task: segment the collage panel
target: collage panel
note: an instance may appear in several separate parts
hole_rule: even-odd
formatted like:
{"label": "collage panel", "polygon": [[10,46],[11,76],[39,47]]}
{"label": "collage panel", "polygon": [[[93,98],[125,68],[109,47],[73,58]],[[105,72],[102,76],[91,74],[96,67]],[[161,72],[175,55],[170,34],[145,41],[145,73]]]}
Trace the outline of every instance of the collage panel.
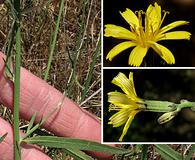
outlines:
{"label": "collage panel", "polygon": [[152,0],[148,1],[138,0],[133,0],[113,1],[103,0],[103,28],[104,32],[103,43],[103,66],[106,67],[156,67],[195,67],[195,39],[195,15],[195,2],[191,0],[187,1],[178,0]]}
{"label": "collage panel", "polygon": [[195,38],[194,34],[195,0],[78,0],[0,0],[0,160],[130,160],[195,160],[195,74]]}
{"label": "collage panel", "polygon": [[191,69],[181,69],[183,70],[175,69],[104,69],[103,72],[103,126],[103,143],[116,143],[120,142],[127,143],[181,143],[195,143],[195,138],[194,134],[195,132],[195,107],[194,109],[195,104],[194,100],[195,94],[195,70]]}

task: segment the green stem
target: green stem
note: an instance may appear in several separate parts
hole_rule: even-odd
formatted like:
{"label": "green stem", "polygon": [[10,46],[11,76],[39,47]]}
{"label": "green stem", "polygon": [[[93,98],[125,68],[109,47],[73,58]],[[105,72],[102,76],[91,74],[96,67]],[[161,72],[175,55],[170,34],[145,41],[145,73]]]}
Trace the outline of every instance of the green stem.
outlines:
{"label": "green stem", "polygon": [[53,55],[55,48],[56,44],[57,36],[59,29],[60,21],[64,6],[64,0],[61,0],[60,8],[58,16],[55,30],[52,44],[51,49],[49,56],[49,57],[46,70],[45,72],[44,79],[46,81],[48,79],[49,71],[51,67],[51,63],[52,61]]}
{"label": "green stem", "polygon": [[98,42],[97,47],[95,51],[94,55],[92,59],[92,61],[89,72],[88,73],[87,79],[85,84],[84,91],[83,89],[82,94],[80,102],[82,102],[85,98],[91,82],[93,74],[94,68],[95,65],[100,54],[101,46],[101,41],[99,38]]}
{"label": "green stem", "polygon": [[141,103],[140,108],[141,109],[144,111],[157,112],[168,112],[179,111],[183,108],[194,108],[195,106],[195,102],[190,102],[186,100],[182,100],[180,104],[172,103],[174,102],[164,101],[149,100],[145,100],[143,101],[145,102]]}
{"label": "green stem", "polygon": [[143,111],[159,112],[168,112],[172,111],[176,109],[175,103],[166,101],[162,101],[150,100],[144,100],[143,105],[141,105],[141,109],[145,110]]}
{"label": "green stem", "polygon": [[186,100],[182,100],[180,105],[179,103],[178,105],[178,109],[187,108],[194,108],[195,106],[195,102],[191,102]]}
{"label": "green stem", "polygon": [[16,24],[16,47],[15,64],[15,69],[14,86],[14,119],[14,150],[15,160],[19,160],[20,158],[20,148],[19,144],[20,140],[19,131],[19,111],[20,93],[20,60],[21,62],[20,58],[21,40],[21,32],[19,24]]}
{"label": "green stem", "polygon": [[16,21],[14,26],[16,35],[16,47],[15,62],[14,71],[15,69],[14,78],[14,116],[14,137],[14,156],[15,160],[20,160],[21,158],[20,142],[19,129],[19,114],[20,96],[20,66],[21,58],[20,60],[21,46],[21,37],[20,20],[20,0],[14,0],[14,8],[16,12],[17,18],[20,21]]}

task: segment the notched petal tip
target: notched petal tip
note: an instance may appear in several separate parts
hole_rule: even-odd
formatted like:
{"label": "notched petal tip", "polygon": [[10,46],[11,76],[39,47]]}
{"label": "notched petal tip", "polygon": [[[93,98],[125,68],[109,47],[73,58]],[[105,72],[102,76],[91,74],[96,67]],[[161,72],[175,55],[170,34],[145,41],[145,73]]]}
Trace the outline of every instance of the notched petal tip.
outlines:
{"label": "notched petal tip", "polygon": [[109,125],[113,125],[112,124],[111,120],[110,122],[108,122]]}
{"label": "notched petal tip", "polygon": [[130,61],[127,63],[131,66],[136,67],[138,67],[142,64],[138,64],[132,61]]}
{"label": "notched petal tip", "polygon": [[126,10],[122,12],[120,10],[119,12],[121,15],[125,20],[128,24],[134,28],[139,27],[139,22],[138,18],[134,12],[128,8],[126,8]]}
{"label": "notched petal tip", "polygon": [[106,57],[106,60],[112,61],[113,57],[112,59],[108,54]]}

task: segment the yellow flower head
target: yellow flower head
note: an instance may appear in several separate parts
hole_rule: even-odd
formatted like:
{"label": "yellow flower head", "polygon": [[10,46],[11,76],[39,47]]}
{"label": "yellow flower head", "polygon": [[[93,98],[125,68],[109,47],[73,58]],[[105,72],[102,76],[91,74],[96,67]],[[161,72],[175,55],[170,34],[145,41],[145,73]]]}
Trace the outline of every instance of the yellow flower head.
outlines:
{"label": "yellow flower head", "polygon": [[120,137],[119,141],[122,141],[123,138],[127,132],[128,128],[129,128],[132,121],[137,113],[141,111],[140,106],[143,101],[143,100],[138,97],[137,98],[136,92],[134,86],[133,78],[133,74],[134,73],[130,72],[129,76],[129,80],[123,73],[119,73],[112,81],[112,83],[120,87],[124,93],[118,92],[117,91],[111,92],[108,93],[108,102],[111,103],[109,107],[109,111],[117,111],[116,113],[109,118],[109,120],[108,124],[112,124],[114,128],[115,127],[118,127],[124,124],[125,124],[121,137]]}
{"label": "yellow flower head", "polygon": [[[172,40],[177,39],[175,40],[185,39],[189,40],[191,35],[189,32],[183,31],[178,31],[166,32],[172,29],[179,26],[188,24],[190,22],[184,21],[176,21],[165,26],[161,28],[163,22],[167,13],[166,11],[162,17],[161,12],[161,7],[155,2],[154,6],[150,4],[145,13],[142,11],[134,12],[127,8],[125,12],[120,12],[121,15],[126,21],[130,26],[129,30],[125,28],[113,24],[109,24],[105,25],[105,32],[104,36],[107,37],[115,37],[113,38],[128,40],[117,45],[112,49],[109,52],[106,59],[112,60],[116,56],[123,51],[131,47],[135,47],[131,52],[129,57],[128,64],[134,66],[140,66],[149,48],[153,48],[155,52],[157,52],[159,56],[163,59],[169,64],[175,64],[175,59],[171,51],[162,45],[161,45],[156,42],[163,40]],[[145,22],[146,23],[142,24],[142,15],[145,15]]]}

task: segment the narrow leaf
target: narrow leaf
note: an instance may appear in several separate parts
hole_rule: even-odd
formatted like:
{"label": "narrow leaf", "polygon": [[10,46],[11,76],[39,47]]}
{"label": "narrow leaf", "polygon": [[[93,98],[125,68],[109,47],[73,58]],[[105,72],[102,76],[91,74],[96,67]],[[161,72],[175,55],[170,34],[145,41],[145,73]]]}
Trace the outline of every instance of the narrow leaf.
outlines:
{"label": "narrow leaf", "polygon": [[164,160],[180,160],[182,159],[182,155],[174,150],[170,147],[168,145],[162,144],[158,144],[154,145],[155,150],[159,153]]}
{"label": "narrow leaf", "polygon": [[186,158],[184,159],[186,160],[190,160],[194,158],[195,158],[194,156],[193,158],[193,154],[195,154],[195,144],[192,144],[191,149],[190,149],[188,154]]}
{"label": "narrow leaf", "polygon": [[68,138],[52,136],[37,136],[35,137],[27,138],[24,140],[23,141],[29,144],[33,144],[42,145],[49,147],[60,148],[74,148],[80,150],[85,150],[92,151],[109,153],[114,154],[126,154],[131,152],[131,151],[124,149],[113,147],[106,145],[105,145],[95,142],[84,140]]}
{"label": "narrow leaf", "polygon": [[32,127],[34,123],[37,113],[34,113],[30,121],[26,132],[28,133]]}
{"label": "narrow leaf", "polygon": [[75,149],[71,148],[65,148],[67,149],[62,149],[62,151],[71,156],[77,160],[94,160],[92,157],[84,153],[84,152],[74,148]]}
{"label": "narrow leaf", "polygon": [[4,140],[8,133],[5,133],[4,135],[0,137],[0,143]]}
{"label": "narrow leaf", "polygon": [[147,144],[143,144],[143,147],[141,156],[141,160],[147,160],[147,156],[148,146]]}

